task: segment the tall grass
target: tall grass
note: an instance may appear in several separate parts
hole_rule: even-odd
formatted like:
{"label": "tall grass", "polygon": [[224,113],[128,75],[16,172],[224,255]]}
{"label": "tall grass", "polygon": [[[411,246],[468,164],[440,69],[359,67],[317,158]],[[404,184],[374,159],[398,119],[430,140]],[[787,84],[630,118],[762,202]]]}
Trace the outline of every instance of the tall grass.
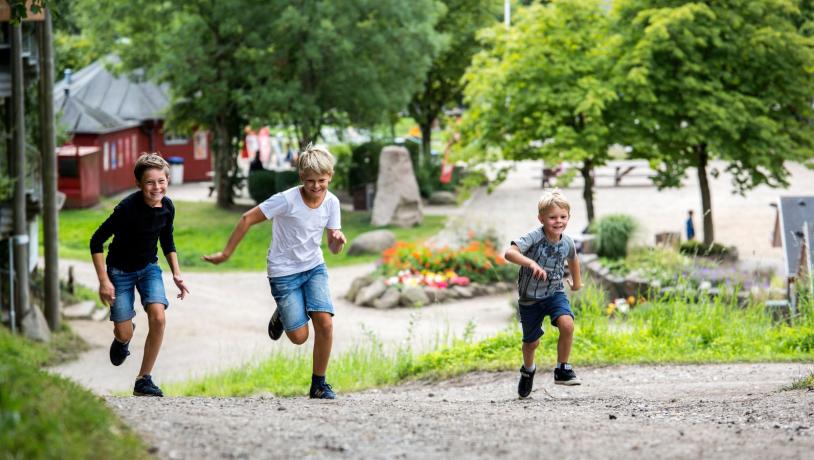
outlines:
{"label": "tall grass", "polygon": [[612,259],[620,259],[625,257],[627,253],[627,246],[637,227],[637,224],[633,217],[626,215],[617,214],[605,216],[592,225],[592,229],[596,236],[596,246],[597,254],[601,257],[606,257]]}
{"label": "tall grass", "polygon": [[[696,301],[677,294],[667,295],[636,307],[625,317],[608,317],[605,312],[606,294],[591,281],[571,299],[577,322],[571,361],[576,365],[599,365],[653,363],[705,363],[814,360],[814,308],[808,299],[800,308],[800,314],[787,322],[775,322],[761,304],[740,308],[735,297],[723,298],[702,297]],[[407,345],[389,351],[370,333],[367,342],[333,359],[329,369],[329,381],[340,391],[349,391],[396,383],[404,379],[448,377],[475,370],[513,370],[521,364],[521,331],[515,326],[488,339],[474,343],[468,340],[439,340],[435,351],[414,355]],[[307,394],[311,361],[305,353],[284,353],[280,352],[260,362],[185,384],[167,387],[172,394],[191,395],[244,395],[267,392],[283,396]],[[543,367],[556,361],[557,330],[546,323],[546,333],[538,350],[537,361]]]}

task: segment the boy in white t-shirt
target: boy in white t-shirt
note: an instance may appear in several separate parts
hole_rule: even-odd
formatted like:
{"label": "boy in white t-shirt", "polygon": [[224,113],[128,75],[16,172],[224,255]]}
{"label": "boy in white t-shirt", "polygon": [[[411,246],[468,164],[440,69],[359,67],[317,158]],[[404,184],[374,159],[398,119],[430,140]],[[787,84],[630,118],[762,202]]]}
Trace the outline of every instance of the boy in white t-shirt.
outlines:
{"label": "boy in white t-shirt", "polygon": [[232,255],[251,225],[273,219],[272,242],[267,255],[267,271],[272,293],[277,305],[268,327],[270,337],[276,341],[284,331],[293,344],[303,344],[309,336],[308,320],[313,320],[315,335],[313,354],[313,370],[310,398],[335,399],[335,393],[325,379],[332,343],[332,319],[334,312],[328,285],[328,276],[320,246],[324,229],[328,229],[329,250],[335,254],[340,252],[347,241],[340,229],[340,202],[328,189],[334,170],[334,159],[326,148],[308,146],[298,157],[297,165],[302,185],[274,195],[241,216],[223,251],[202,258],[216,265],[225,262]]}

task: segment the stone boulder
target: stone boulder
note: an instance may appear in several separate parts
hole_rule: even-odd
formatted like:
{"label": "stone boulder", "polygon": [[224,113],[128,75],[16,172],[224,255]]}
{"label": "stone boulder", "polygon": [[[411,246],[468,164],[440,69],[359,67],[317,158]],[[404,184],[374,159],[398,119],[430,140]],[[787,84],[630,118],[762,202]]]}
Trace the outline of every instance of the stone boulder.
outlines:
{"label": "stone boulder", "polygon": [[430,299],[422,287],[415,286],[406,286],[401,294],[400,304],[405,306],[420,307],[430,303]]}
{"label": "stone boulder", "polygon": [[388,289],[383,280],[376,280],[370,285],[361,289],[355,297],[354,303],[358,305],[372,305],[373,300],[377,299]]}
{"label": "stone boulder", "polygon": [[376,279],[370,275],[359,277],[353,280],[350,287],[345,295],[345,298],[352,302],[354,302],[357,295],[361,289],[370,285]]}
{"label": "stone boulder", "polygon": [[371,222],[375,226],[394,225],[404,227],[410,227],[420,224],[423,219],[423,214],[421,198],[409,152],[406,148],[397,146],[387,146],[382,150],[379,161],[379,171],[376,189],[377,191],[373,206]]}
{"label": "stone boulder", "polygon": [[428,199],[428,203],[435,205],[457,205],[457,200],[455,194],[451,192],[447,191],[434,191]]}
{"label": "stone boulder", "polygon": [[26,313],[21,322],[21,329],[24,336],[30,339],[41,342],[50,342],[51,338],[51,332],[44,315],[40,309],[33,304]]}
{"label": "stone boulder", "polygon": [[348,255],[371,254],[379,254],[384,250],[396,244],[396,238],[394,233],[388,230],[373,230],[375,231],[366,232],[354,238],[348,250]]}
{"label": "stone boulder", "polygon": [[389,287],[380,298],[373,300],[373,307],[379,309],[387,309],[395,307],[399,304],[400,298],[400,293],[398,289],[394,287]]}

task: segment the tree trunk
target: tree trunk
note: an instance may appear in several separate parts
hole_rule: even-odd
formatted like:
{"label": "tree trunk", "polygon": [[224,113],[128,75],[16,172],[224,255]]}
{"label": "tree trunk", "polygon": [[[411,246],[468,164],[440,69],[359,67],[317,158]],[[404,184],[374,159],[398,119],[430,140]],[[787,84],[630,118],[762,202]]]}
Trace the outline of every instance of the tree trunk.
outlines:
{"label": "tree trunk", "polygon": [[706,144],[701,144],[694,147],[697,155],[698,167],[697,166],[699,184],[701,191],[702,207],[704,234],[704,243],[707,245],[713,244],[714,240],[713,218],[711,206],[711,195],[706,170],[709,158],[706,148]]}
{"label": "tree trunk", "polygon": [[26,219],[26,188],[25,123],[22,48],[22,37],[21,24],[11,25],[11,80],[12,110],[14,123],[10,128],[13,140],[12,169],[12,175],[15,179],[13,201],[13,246],[14,266],[8,268],[15,272],[17,292],[10,291],[10,297],[14,295],[16,320],[21,326],[30,306],[29,292],[28,239],[28,227]]}
{"label": "tree trunk", "polygon": [[418,156],[418,163],[417,168],[421,168],[424,164],[431,156],[431,147],[432,125],[432,120],[430,120],[420,124],[421,135],[422,137],[421,149]]}
{"label": "tree trunk", "polygon": [[583,198],[586,204],[586,208],[588,221],[589,226],[594,220],[594,214],[593,191],[594,186],[593,167],[593,163],[589,158],[583,161],[583,166],[580,171],[584,181],[583,194]]}
{"label": "tree trunk", "polygon": [[229,208],[233,202],[233,192],[231,184],[230,174],[232,167],[232,157],[231,140],[226,120],[218,119],[214,125],[215,163],[215,175],[214,182],[216,187],[217,197],[217,206],[224,209]]}

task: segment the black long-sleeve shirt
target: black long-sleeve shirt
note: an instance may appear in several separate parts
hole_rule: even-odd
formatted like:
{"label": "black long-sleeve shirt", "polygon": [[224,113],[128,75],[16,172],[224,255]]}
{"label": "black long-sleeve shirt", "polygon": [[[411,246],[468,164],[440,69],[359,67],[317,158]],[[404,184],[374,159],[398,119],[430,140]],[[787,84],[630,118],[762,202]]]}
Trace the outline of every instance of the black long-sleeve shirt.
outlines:
{"label": "black long-sleeve shirt", "polygon": [[168,197],[162,197],[162,207],[151,207],[146,204],[141,191],[137,191],[123,199],[115,208],[112,214],[103,222],[90,239],[90,254],[104,253],[104,244],[112,234],[113,240],[108,248],[107,265],[123,271],[130,272],[140,270],[149,264],[157,262],[157,244],[159,240],[164,254],[176,251],[173,237],[174,205]]}

